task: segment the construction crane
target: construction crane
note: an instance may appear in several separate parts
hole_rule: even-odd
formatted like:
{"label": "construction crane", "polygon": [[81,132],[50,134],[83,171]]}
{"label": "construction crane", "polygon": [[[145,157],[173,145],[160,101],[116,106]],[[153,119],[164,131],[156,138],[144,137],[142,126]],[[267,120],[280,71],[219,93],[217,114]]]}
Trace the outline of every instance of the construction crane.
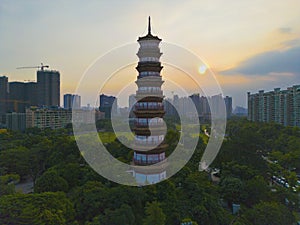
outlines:
{"label": "construction crane", "polygon": [[43,64],[42,62],[40,66],[33,66],[19,67],[15,68],[18,69],[29,69],[34,68],[41,69],[43,72],[44,68],[49,68],[49,65],[43,65]]}
{"label": "construction crane", "polygon": [[13,100],[7,99],[0,99],[0,102],[13,103],[14,105],[14,111],[17,112],[18,112],[18,106],[19,104],[23,104],[30,103],[30,101]]}

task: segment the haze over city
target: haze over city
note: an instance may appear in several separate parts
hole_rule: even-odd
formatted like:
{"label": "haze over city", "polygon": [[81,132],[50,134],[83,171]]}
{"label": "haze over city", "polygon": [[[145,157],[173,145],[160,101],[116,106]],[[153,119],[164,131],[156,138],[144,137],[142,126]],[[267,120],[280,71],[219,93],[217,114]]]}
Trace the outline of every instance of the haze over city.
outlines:
{"label": "haze over city", "polygon": [[[1,74],[8,76],[10,81],[35,80],[36,70],[16,70],[15,67],[37,65],[41,62],[49,64],[50,68],[59,70],[61,74],[62,93],[71,93],[75,91],[76,85],[84,72],[95,59],[114,48],[125,44],[135,42],[138,37],[146,33],[147,28],[146,19],[151,14],[153,33],[160,35],[164,42],[175,43],[190,50],[202,58],[215,73],[225,95],[233,96],[234,105],[246,106],[246,91],[256,91],[260,89],[271,90],[275,87],[285,88],[300,82],[299,74],[300,68],[299,60],[300,54],[300,17],[299,12],[300,2],[295,0],[283,1],[257,1],[215,1],[213,5],[210,1],[185,1],[184,5],[179,1],[148,2],[132,1],[111,1],[109,5],[102,1],[71,1],[38,1],[16,2],[12,1],[1,1],[0,8],[0,27],[1,39],[0,48]],[[116,94],[119,90],[110,88],[110,94]],[[89,100],[82,98],[83,104],[87,104]],[[105,73],[98,76],[107,76]],[[166,91],[167,96],[171,94]]]}

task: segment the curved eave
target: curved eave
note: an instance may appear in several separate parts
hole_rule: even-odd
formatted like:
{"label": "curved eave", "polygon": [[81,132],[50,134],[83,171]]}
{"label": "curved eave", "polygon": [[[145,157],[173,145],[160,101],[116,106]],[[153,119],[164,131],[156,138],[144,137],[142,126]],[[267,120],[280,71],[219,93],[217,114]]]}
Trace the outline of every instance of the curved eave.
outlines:
{"label": "curved eave", "polygon": [[160,37],[154,36],[151,34],[150,34],[145,35],[147,36],[139,37],[137,41],[149,40],[153,40],[162,41],[162,39],[158,38]]}
{"label": "curved eave", "polygon": [[161,143],[161,144],[155,147],[156,146],[152,146],[155,148],[151,148],[151,146],[134,145],[132,145],[132,147],[136,153],[147,154],[153,154],[165,152],[166,148],[168,148],[168,144],[164,143]]}
{"label": "curved eave", "polygon": [[160,94],[151,94],[153,93],[149,94],[145,93],[144,94],[138,93],[137,95],[136,93],[136,98],[138,101],[144,99],[144,100],[147,99],[151,98],[152,99],[158,100],[160,103],[164,97],[164,95]]}
{"label": "curved eave", "polygon": [[156,111],[151,111],[153,112],[149,111],[135,110],[133,111],[136,116],[136,117],[141,118],[153,118],[158,117],[162,118],[165,114],[165,111],[164,110]]}
{"label": "curved eave", "polygon": [[154,135],[161,135],[165,133],[165,129],[164,127],[158,128],[159,127],[155,128],[151,128],[151,132],[149,128],[141,128],[137,127],[132,129],[134,130],[134,131],[136,135],[143,135],[147,136]]}
{"label": "curved eave", "polygon": [[137,173],[148,175],[155,174],[163,172],[167,169],[168,163],[166,159],[165,160],[155,164],[149,165],[147,165],[151,167],[143,168],[143,166],[141,165],[132,165],[132,169]]}

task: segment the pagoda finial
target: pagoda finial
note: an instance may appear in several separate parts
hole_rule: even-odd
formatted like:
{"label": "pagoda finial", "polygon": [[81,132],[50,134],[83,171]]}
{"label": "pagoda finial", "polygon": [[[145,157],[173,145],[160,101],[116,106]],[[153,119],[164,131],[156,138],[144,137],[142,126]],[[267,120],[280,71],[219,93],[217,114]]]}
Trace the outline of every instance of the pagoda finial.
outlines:
{"label": "pagoda finial", "polygon": [[151,18],[149,15],[148,22],[148,34],[151,34]]}

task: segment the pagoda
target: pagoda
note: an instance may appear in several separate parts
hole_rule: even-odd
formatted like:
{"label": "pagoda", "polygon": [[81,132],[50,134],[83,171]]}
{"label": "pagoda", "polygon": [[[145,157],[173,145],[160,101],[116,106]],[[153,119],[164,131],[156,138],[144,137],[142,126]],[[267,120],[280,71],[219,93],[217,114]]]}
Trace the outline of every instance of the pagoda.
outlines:
{"label": "pagoda", "polygon": [[[166,158],[165,151],[168,146],[164,141],[166,129],[163,117],[165,113],[163,103],[163,92],[161,88],[163,81],[160,73],[163,67],[162,68],[160,61],[161,54],[159,46],[161,39],[151,34],[151,20],[149,16],[148,31],[147,35],[138,38],[138,42],[140,46],[137,54],[139,61],[136,69],[138,72],[136,83],[138,87],[136,94],[136,102],[133,111],[135,116],[134,131],[135,135],[134,148],[133,165],[140,166],[134,168],[134,175],[138,183],[156,183],[166,178],[166,172],[165,167]],[[145,171],[141,166],[148,166],[153,165]]]}

